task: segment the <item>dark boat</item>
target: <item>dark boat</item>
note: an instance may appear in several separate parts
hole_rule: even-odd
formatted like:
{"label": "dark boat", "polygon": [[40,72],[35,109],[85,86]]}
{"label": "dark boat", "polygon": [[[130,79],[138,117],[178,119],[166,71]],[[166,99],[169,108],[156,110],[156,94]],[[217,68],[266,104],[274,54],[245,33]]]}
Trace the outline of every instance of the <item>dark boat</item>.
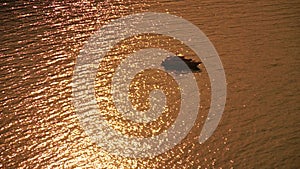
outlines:
{"label": "dark boat", "polygon": [[200,70],[199,65],[203,62],[199,61],[196,61],[192,59],[188,58],[186,58],[183,56],[171,56],[167,58],[160,64],[166,69],[164,70],[179,72],[187,72],[188,70],[186,66],[187,65],[190,71],[195,72],[201,72],[201,68]]}

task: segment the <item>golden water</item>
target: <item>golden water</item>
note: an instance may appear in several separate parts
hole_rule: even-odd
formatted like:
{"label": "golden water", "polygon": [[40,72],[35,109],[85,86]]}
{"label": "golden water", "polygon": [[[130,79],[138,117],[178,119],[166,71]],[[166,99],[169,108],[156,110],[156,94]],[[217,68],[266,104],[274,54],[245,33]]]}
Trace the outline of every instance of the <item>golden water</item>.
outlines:
{"label": "golden water", "polygon": [[[299,85],[300,3],[296,1],[252,1],[170,0],[132,0],[81,1],[69,0],[64,2],[56,1],[31,1],[1,2],[0,15],[1,20],[0,33],[0,168],[173,168],[300,168],[299,157],[300,148]],[[195,73],[201,93],[201,105],[196,125],[182,142],[169,151],[154,158],[140,159],[123,158],[111,155],[92,142],[81,127],[73,106],[71,82],[76,58],[85,41],[104,24],[110,20],[126,15],[143,11],[166,12],[183,17],[199,27],[213,43],[219,54],[225,70],[228,86],[227,104],[221,122],[211,138],[201,145],[197,142],[198,136],[209,109],[210,93],[210,86],[206,71]],[[167,128],[176,116],[176,107],[179,97],[176,84],[169,84],[171,80],[163,71],[158,78],[152,71],[140,75],[140,80],[136,79],[132,83],[141,89],[144,81],[149,81],[151,87],[145,91],[158,87],[165,88],[166,93],[176,92],[168,97],[173,108],[153,123],[140,126],[119,118],[118,112],[103,114],[117,130],[124,134],[147,137],[158,133]],[[155,35],[145,35],[128,39],[116,46],[108,55],[107,60],[99,64],[99,75],[96,79],[97,99],[108,93],[111,75],[123,57],[137,49],[145,47],[160,47],[193,57],[193,52],[177,41]],[[139,104],[132,93],[133,100],[143,109],[147,108],[147,102]],[[104,103],[98,102],[100,108],[105,109]],[[142,92],[140,97],[147,97],[147,92]],[[159,78],[163,79],[160,83]]]}

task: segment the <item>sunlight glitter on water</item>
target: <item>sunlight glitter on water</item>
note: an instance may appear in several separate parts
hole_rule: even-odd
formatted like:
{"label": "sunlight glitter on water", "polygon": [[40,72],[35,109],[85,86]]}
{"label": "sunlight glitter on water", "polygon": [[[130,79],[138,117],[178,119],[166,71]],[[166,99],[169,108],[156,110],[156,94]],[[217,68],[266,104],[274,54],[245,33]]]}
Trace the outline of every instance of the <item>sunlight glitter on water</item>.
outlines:
{"label": "sunlight glitter on water", "polygon": [[[297,87],[299,46],[299,21],[299,3],[293,2],[261,1],[257,2],[235,1],[172,1],[136,0],[77,1],[69,0],[67,1],[18,1],[1,3],[0,12],[1,23],[0,28],[0,125],[0,168],[150,168],[232,168],[256,168],[267,167],[278,168],[284,166],[288,168],[299,168],[297,127],[299,123],[297,101],[298,85]],[[201,146],[198,142],[199,134],[208,113],[211,89],[206,68],[202,65],[201,72],[194,72],[201,94],[201,104],[195,126],[182,142],[167,152],[152,158],[134,159],[115,156],[107,152],[92,141],[81,126],[72,101],[72,88],[71,83],[77,56],[90,36],[110,20],[131,14],[145,11],[167,12],[187,19],[204,31],[216,47],[222,59],[227,76],[229,93],[225,113],[218,128],[210,140]],[[147,70],[137,75],[131,83],[129,96],[136,109],[147,110],[149,106],[148,94],[154,89],[161,89],[166,93],[169,107],[156,121],[141,124],[124,119],[112,104],[110,83],[114,72],[122,60],[135,51],[144,48],[157,47],[195,59],[195,54],[187,46],[169,37],[149,34],[129,38],[116,45],[99,64],[95,85],[97,103],[102,114],[113,128],[121,134],[137,137],[149,137],[161,133],[172,124],[177,115],[180,97],[176,82],[163,71]]]}

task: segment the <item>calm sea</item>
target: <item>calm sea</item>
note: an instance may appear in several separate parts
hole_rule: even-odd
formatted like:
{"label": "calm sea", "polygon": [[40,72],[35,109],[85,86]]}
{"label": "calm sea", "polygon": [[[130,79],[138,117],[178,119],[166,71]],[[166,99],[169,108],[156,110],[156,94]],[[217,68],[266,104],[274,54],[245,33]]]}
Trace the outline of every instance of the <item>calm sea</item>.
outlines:
{"label": "calm sea", "polygon": [[[285,1],[199,0],[116,0],[90,1],[86,0],[44,1],[23,1],[1,1],[0,6],[0,157],[0,168],[159,168],[236,168],[240,169],[263,168],[280,168],[295,169],[300,168],[300,103],[299,93],[300,39],[300,3],[296,0]],[[147,11],[168,13],[179,16],[189,21],[201,29],[214,45],[219,54],[226,74],[227,88],[227,101],[221,121],[212,136],[203,144],[198,143],[199,134],[209,110],[210,96],[210,85],[205,67],[202,65],[202,72],[194,72],[201,94],[201,104],[196,122],[187,137],[172,149],[158,156],[144,159],[126,158],[108,153],[92,141],[81,126],[72,101],[72,88],[71,84],[77,56],[90,36],[110,20],[131,14]],[[109,94],[112,74],[124,56],[140,48],[149,47],[162,47],[191,58],[195,57],[188,47],[171,38],[148,34],[130,38],[121,42],[108,54],[107,59],[100,63],[95,85],[97,101],[103,115],[119,133],[146,138],[164,131],[176,117],[176,107],[152,124],[134,124],[123,119],[114,109],[110,109]],[[140,93],[146,100],[132,99],[140,104],[140,109],[147,108],[147,91],[141,82],[148,82],[153,86],[167,86],[169,94],[179,88],[174,84],[169,84],[168,76],[162,73],[160,77],[148,78],[156,75],[152,72],[144,72],[140,82],[136,82],[138,89],[145,90]],[[179,95],[171,95],[169,105],[178,105]],[[108,102],[104,102],[104,97],[108,97]],[[114,39],[114,31],[110,37]]]}

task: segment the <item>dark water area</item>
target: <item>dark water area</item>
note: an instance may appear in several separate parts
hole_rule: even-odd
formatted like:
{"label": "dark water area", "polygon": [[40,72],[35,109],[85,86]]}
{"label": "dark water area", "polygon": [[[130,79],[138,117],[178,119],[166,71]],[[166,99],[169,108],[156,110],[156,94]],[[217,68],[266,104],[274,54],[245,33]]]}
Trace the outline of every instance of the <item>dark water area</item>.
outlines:
{"label": "dark water area", "polygon": [[[239,168],[284,168],[293,169],[300,168],[300,127],[299,106],[300,26],[300,1],[257,1],[165,0],[132,0],[80,1],[68,0],[66,1],[1,1],[0,14],[1,23],[0,28],[0,168]],[[214,45],[219,54],[226,74],[227,88],[227,102],[222,118],[214,134],[203,144],[198,143],[199,132],[209,108],[210,94],[209,81],[205,67],[201,67],[201,72],[194,73],[201,89],[201,104],[199,116],[195,126],[181,143],[170,150],[156,157],[142,159],[124,158],[110,154],[92,142],[80,124],[72,100],[72,88],[71,83],[77,57],[85,42],[93,33],[111,20],[127,15],[146,11],[170,13],[181,17],[191,22],[202,30]],[[96,80],[97,96],[100,107],[105,104],[99,101],[108,89],[111,75],[124,55],[144,46],[163,46],[177,53],[182,53],[193,58],[193,53],[180,43],[165,37],[158,38],[155,34],[128,39],[116,46],[108,55],[109,60],[99,64],[99,74]],[[114,123],[121,133],[132,135],[138,130],[145,137],[168,128],[166,121],[176,117],[171,111],[171,116],[165,116],[167,120],[159,119],[150,130],[148,125],[139,128],[134,124],[130,124],[134,129],[126,130],[126,122],[118,121]],[[168,76],[162,73],[162,85],[168,85]],[[175,104],[178,100],[177,96],[170,99]],[[176,85],[171,86],[170,92],[175,91]],[[146,72],[147,77],[154,74],[150,72]],[[152,79],[151,83],[158,83],[156,79]],[[118,117],[111,117],[113,122]]]}

